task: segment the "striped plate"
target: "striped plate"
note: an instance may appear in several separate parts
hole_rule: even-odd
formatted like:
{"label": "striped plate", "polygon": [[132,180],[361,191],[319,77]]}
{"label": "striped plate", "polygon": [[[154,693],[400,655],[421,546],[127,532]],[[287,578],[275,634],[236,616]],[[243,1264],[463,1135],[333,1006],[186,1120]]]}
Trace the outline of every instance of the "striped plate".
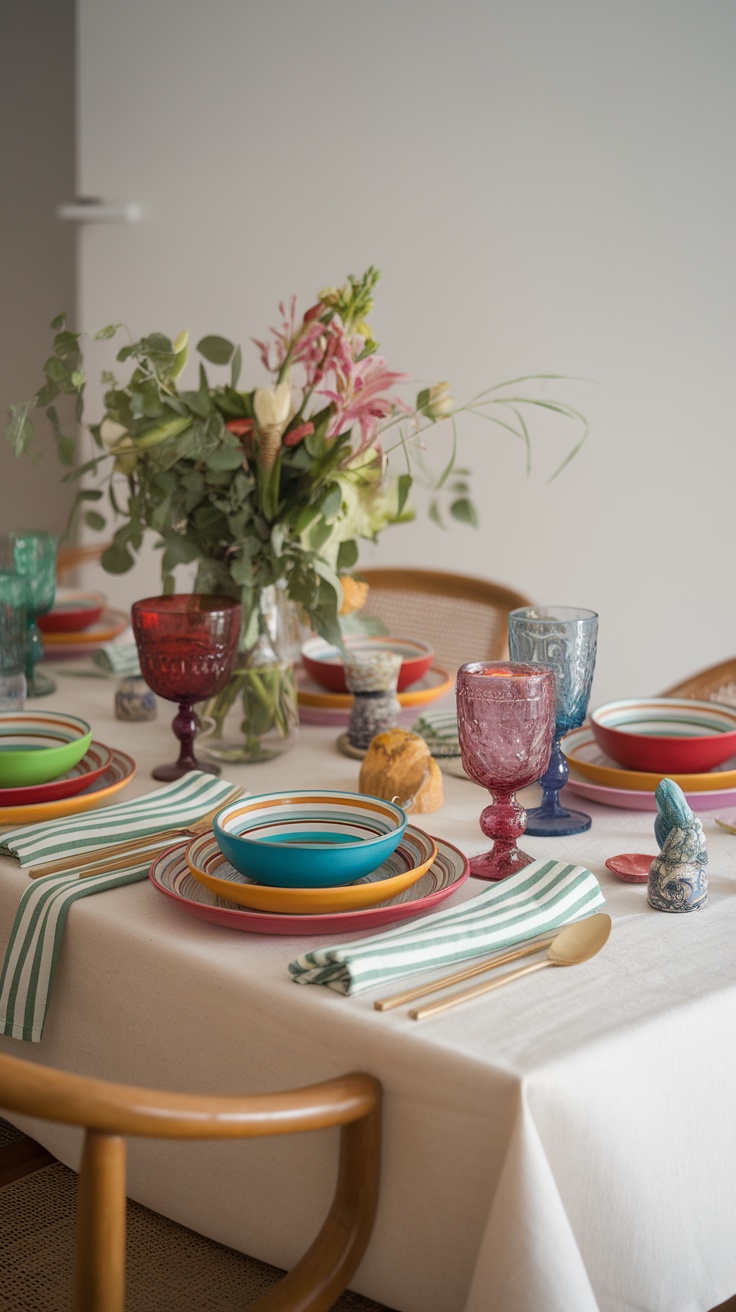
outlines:
{"label": "striped plate", "polygon": [[320,914],[292,915],[251,910],[219,897],[195,879],[185,861],[186,841],[170,848],[156,859],[150,868],[149,877],[156,888],[193,916],[237,931],[288,936],[356,933],[411,918],[433,909],[463,885],[469,874],[469,861],[457,848],[441,839],[437,839],[438,855],[425,874],[407,889],[380,905],[360,910]]}
{"label": "striped plate", "polygon": [[7,826],[29,825],[80,814],[97,807],[126,786],[136,774],[136,764],[130,756],[114,748],[110,766],[96,780],[77,795],[61,799],[20,806],[0,806],[0,825]]}
{"label": "striped plate", "polygon": [[276,888],[250,880],[235,869],[224,857],[211,833],[194,839],[186,850],[186,859],[192,874],[215,894],[252,909],[290,914],[304,914],[355,910],[381,903],[403,891],[423,875],[437,856],[437,843],[421,830],[407,825],[403,838],[393,853],[376,869],[350,885],[331,888]]}
{"label": "striped plate", "polygon": [[81,792],[103,774],[110,767],[113,757],[112,749],[96,741],[92,741],[84,757],[62,777],[40,785],[21,787],[0,788],[0,806],[17,806],[49,801],[73,796]]}
{"label": "striped plate", "polygon": [[563,737],[561,745],[565,756],[578,775],[593,782],[617,789],[627,789],[653,793],[663,777],[671,777],[686,793],[736,788],[736,758],[732,758],[720,767],[711,771],[685,774],[667,771],[646,772],[627,769],[619,765],[605,753],[597,742],[590,726],[584,726]]}

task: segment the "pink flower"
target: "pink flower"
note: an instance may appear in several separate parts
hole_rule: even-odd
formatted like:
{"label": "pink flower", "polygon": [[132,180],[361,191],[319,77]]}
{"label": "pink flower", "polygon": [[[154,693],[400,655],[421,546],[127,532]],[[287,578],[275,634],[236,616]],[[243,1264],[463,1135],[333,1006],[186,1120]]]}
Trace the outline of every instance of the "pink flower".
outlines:
{"label": "pink flower", "polygon": [[336,390],[326,389],[319,392],[336,407],[328,431],[328,436],[337,436],[357,422],[361,429],[361,443],[357,450],[361,451],[374,440],[378,422],[400,409],[410,413],[411,409],[397,398],[386,395],[389,389],[398,383],[410,381],[410,376],[387,369],[385,360],[381,356],[373,355],[357,362],[351,361],[350,372],[338,372],[336,380]]}

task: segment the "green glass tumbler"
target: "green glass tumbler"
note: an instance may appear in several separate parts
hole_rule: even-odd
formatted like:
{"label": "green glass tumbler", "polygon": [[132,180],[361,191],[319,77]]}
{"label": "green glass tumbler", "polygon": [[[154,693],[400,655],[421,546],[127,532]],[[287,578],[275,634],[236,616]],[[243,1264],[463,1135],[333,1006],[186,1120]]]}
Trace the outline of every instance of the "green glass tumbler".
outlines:
{"label": "green glass tumbler", "polygon": [[55,691],[56,683],[37,666],[43,656],[43,641],[36,621],[38,616],[47,613],[53,606],[55,598],[58,539],[56,535],[39,531],[11,532],[0,536],[0,569],[13,571],[24,578],[26,593],[26,628],[25,671],[28,698],[41,696]]}
{"label": "green glass tumbler", "polygon": [[26,624],[26,586],[23,577],[14,572],[0,570],[0,711],[20,711],[24,709],[27,689],[25,674]]}

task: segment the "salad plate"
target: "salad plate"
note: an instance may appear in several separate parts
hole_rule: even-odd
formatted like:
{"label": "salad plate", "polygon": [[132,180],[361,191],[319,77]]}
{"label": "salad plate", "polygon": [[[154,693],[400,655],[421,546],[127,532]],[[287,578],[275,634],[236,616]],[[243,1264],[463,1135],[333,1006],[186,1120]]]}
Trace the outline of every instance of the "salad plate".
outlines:
{"label": "salad plate", "polygon": [[[329,693],[306,674],[303,669],[297,671],[297,695],[300,717],[304,722],[329,724],[335,726],[348,725],[353,701],[352,693]],[[416,708],[432,703],[454,688],[454,677],[437,665],[433,666],[423,677],[409,688],[397,694],[402,713],[410,720],[416,716]]]}
{"label": "salad plate", "polygon": [[[571,767],[566,789],[572,793],[603,805],[654,813],[658,810],[654,792],[646,792],[639,790],[618,788],[596,783],[579,776]],[[690,792],[684,790],[685,798],[694,812],[698,812],[736,804],[736,788]]]}
{"label": "salad plate", "polygon": [[53,609],[37,618],[38,626],[44,634],[68,632],[78,633],[87,630],[99,620],[104,610],[106,599],[104,594],[57,587]]}
{"label": "salad plate", "polygon": [[149,877],[154,886],[188,913],[221,926],[245,932],[284,935],[342,934],[377,928],[418,915],[432,909],[462,886],[469,876],[469,860],[452,844],[436,838],[438,853],[427,871],[407,889],[377,906],[343,912],[285,915],[281,913],[252,910],[220,897],[195,879],[186,861],[187,841],[172,846],[154,860],[150,868]]}
{"label": "salad plate", "polygon": [[[353,660],[387,651],[399,656],[401,660],[397,683],[398,691],[402,692],[413,685],[427,673],[434,661],[434,653],[430,645],[422,641],[399,637],[368,635],[347,635],[344,639],[345,648]],[[344,693],[348,692],[343,659],[338,648],[319,637],[309,641],[302,646],[301,653],[304,667],[309,677],[323,688],[331,692]]]}
{"label": "salad plate", "polygon": [[84,757],[62,776],[42,784],[0,788],[0,806],[18,806],[70,797],[81,792],[96,781],[111,765],[113,757],[112,748],[92,740]]}
{"label": "salad plate", "polygon": [[0,825],[11,826],[37,823],[82,813],[98,806],[125,787],[135,775],[137,763],[126,753],[113,748],[111,764],[96,780],[74,796],[26,805],[0,806]]}
{"label": "salad plate", "polygon": [[45,633],[43,637],[44,649],[44,659],[51,661],[82,657],[96,651],[101,645],[118,637],[128,628],[130,621],[128,614],[120,610],[108,608],[103,611],[99,621],[89,628],[82,631],[57,632]]}
{"label": "salad plate", "polygon": [[219,848],[215,837],[211,832],[194,839],[186,849],[185,855],[188,866],[196,879],[218,896],[255,910],[278,912],[291,915],[356,910],[386,901],[407,889],[425,873],[437,856],[437,843],[422,831],[408,825],[399,844],[386,859],[371,872],[349,884],[331,887],[294,887],[265,885],[238,872],[230,863]]}
{"label": "salad plate", "polygon": [[619,766],[605,754],[597,742],[589,724],[568,734],[562,741],[562,748],[570,766],[574,767],[576,774],[593,782],[613,788],[640,791],[653,794],[660,781],[666,777],[673,779],[685,793],[711,792],[736,787],[736,758],[732,758],[716,768],[707,772],[683,774],[662,772],[658,773],[637,771]]}

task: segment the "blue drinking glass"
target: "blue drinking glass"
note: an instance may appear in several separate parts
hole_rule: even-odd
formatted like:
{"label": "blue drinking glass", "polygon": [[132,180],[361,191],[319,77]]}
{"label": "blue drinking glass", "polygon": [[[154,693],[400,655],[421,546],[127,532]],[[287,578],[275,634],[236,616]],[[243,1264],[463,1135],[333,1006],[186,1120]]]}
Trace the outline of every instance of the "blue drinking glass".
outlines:
{"label": "blue drinking glass", "polygon": [[566,808],[560,802],[559,795],[568,778],[568,764],[560,745],[563,736],[583,723],[587,711],[596,658],[598,617],[594,611],[562,606],[528,606],[511,611],[508,619],[510,656],[513,661],[542,664],[554,669],[557,704],[555,738],[548,768],[539,781],[542,788],[542,803],[528,812],[526,833],[535,836],[563,836],[583,832],[591,826],[591,817],[583,812]]}

